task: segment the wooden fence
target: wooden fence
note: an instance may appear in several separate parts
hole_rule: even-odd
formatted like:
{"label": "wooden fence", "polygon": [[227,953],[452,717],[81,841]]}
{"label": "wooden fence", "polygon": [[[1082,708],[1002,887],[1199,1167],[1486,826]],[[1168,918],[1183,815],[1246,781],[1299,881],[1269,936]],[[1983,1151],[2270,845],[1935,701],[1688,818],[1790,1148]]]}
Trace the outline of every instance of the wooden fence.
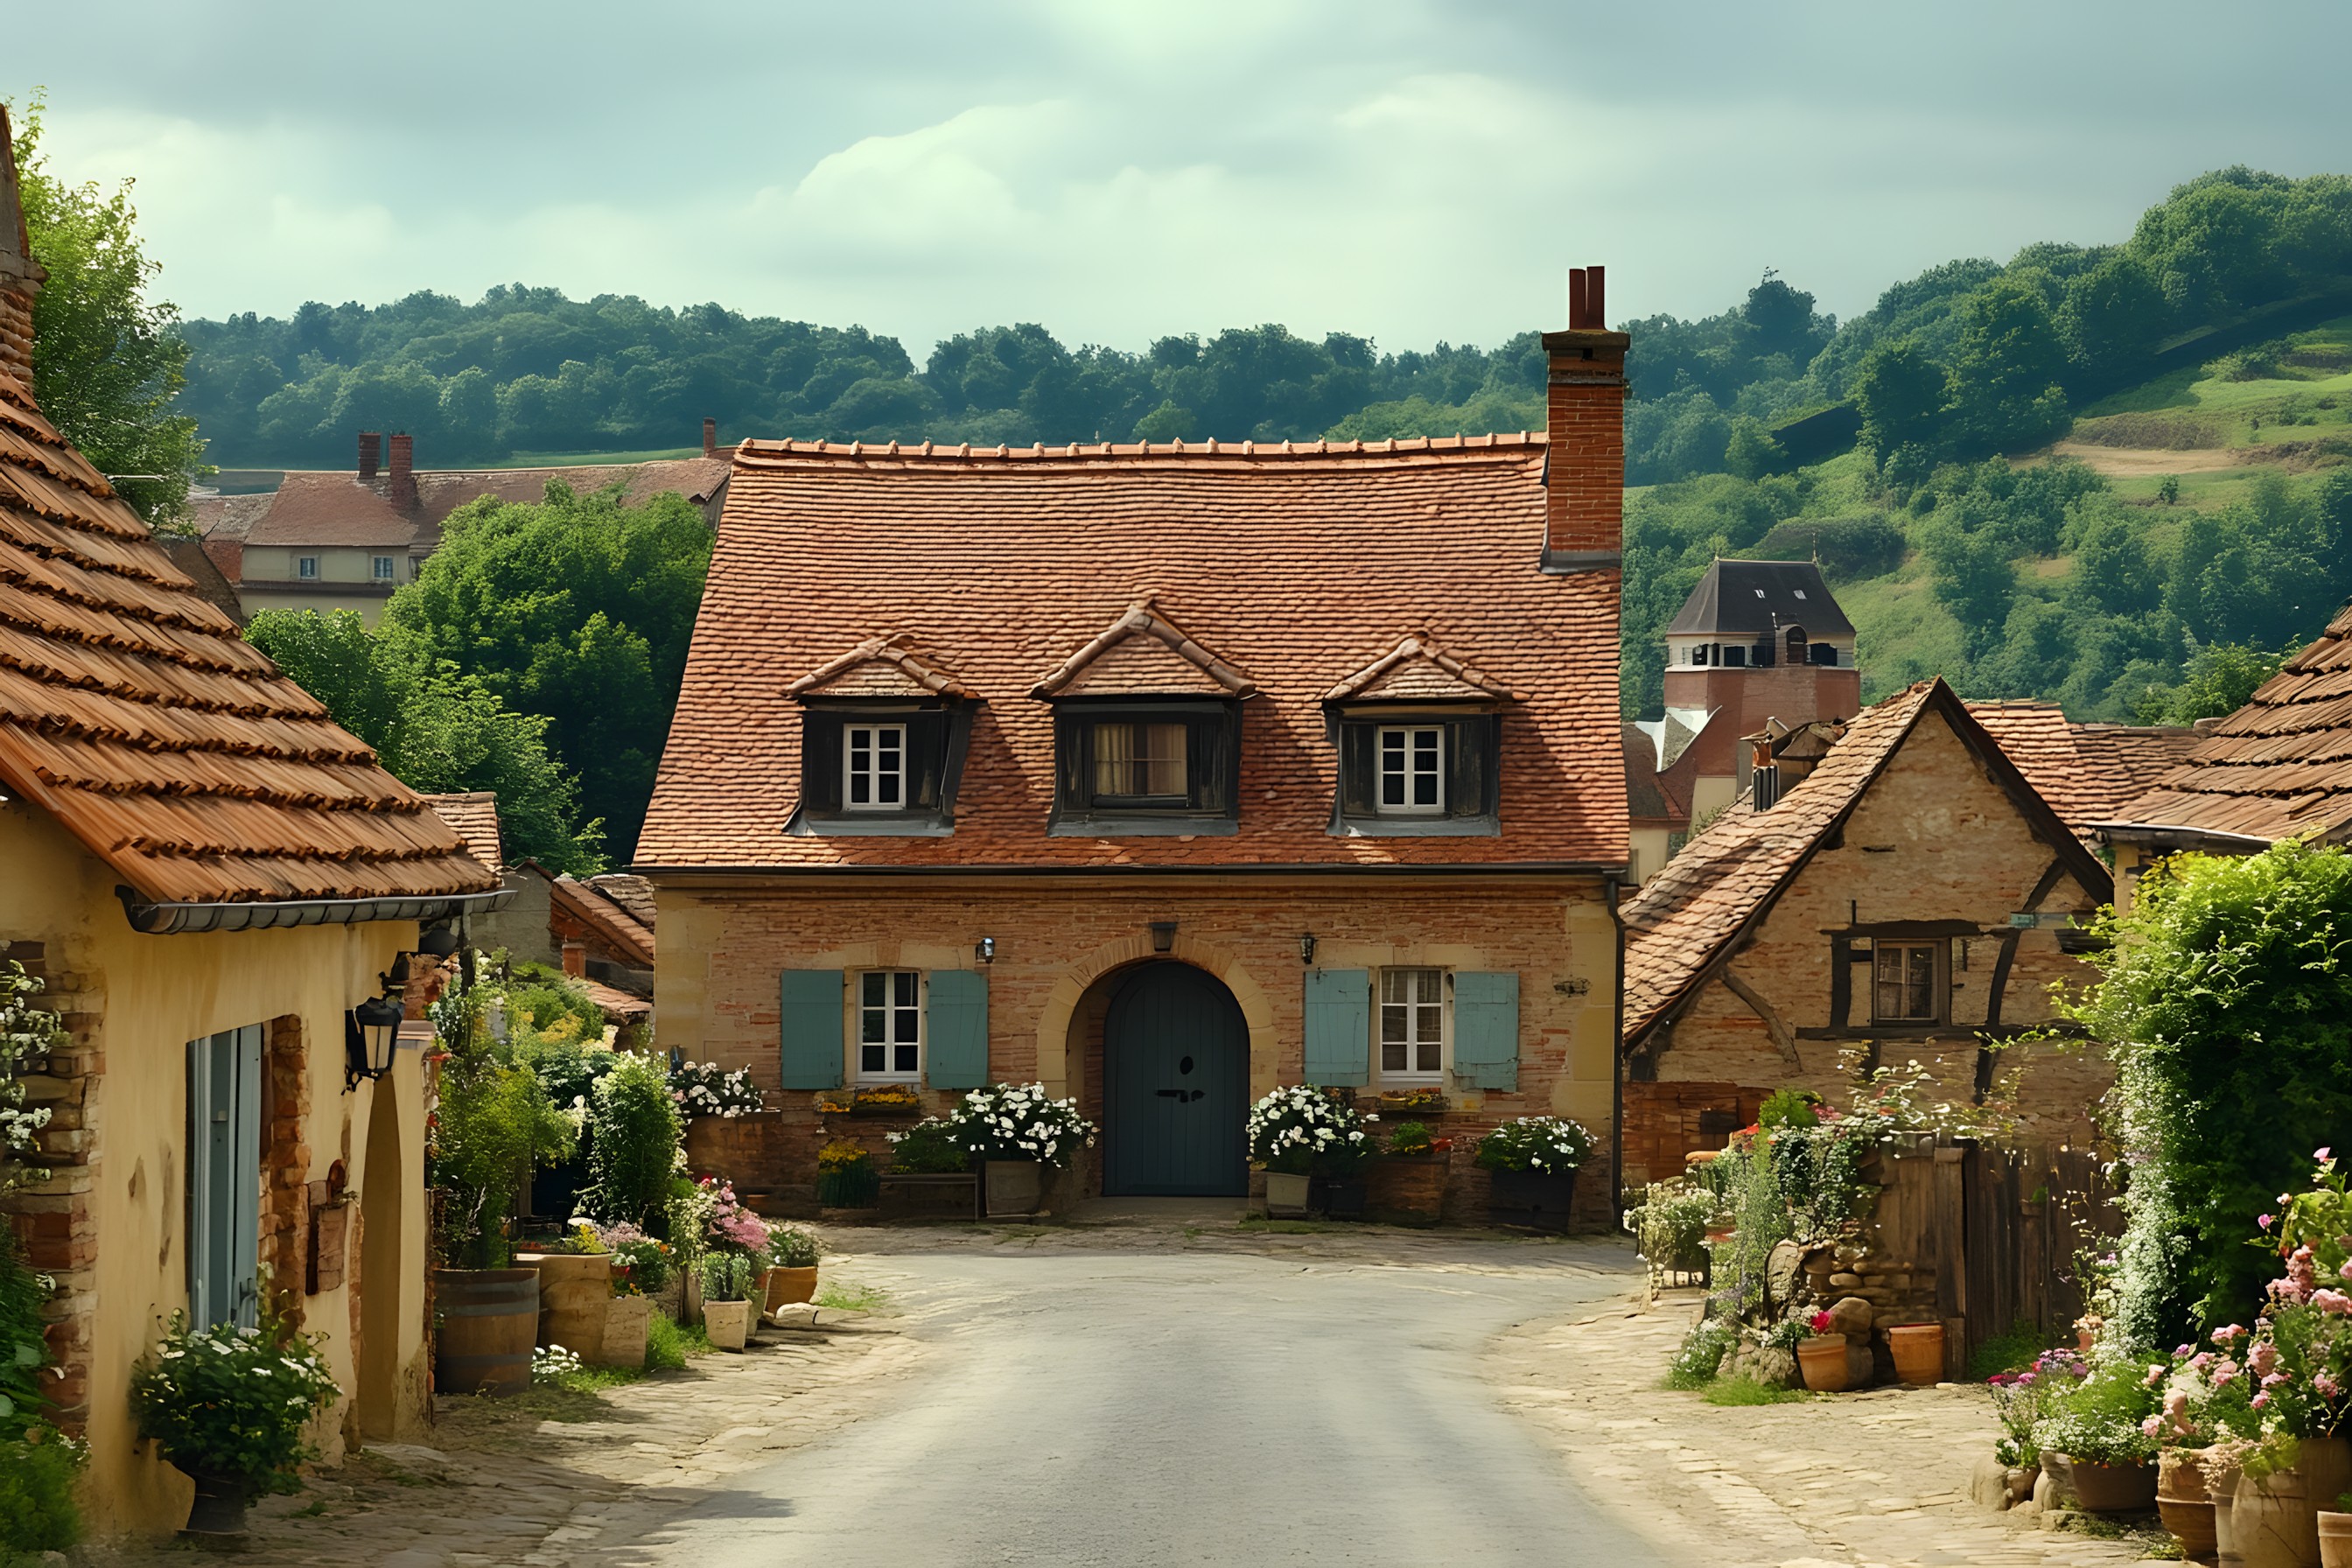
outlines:
{"label": "wooden fence", "polygon": [[1966,1142],[1937,1144],[1924,1137],[1888,1147],[1881,1164],[1882,1194],[1873,1220],[1874,1258],[1895,1277],[1908,1274],[1899,1306],[1947,1326],[1947,1376],[1960,1377],[1978,1347],[2022,1322],[2063,1337],[2084,1308],[2076,1259],[2084,1251],[2106,1248],[2121,1227],[2114,1190],[2095,1153],[2075,1149],[2007,1151]]}

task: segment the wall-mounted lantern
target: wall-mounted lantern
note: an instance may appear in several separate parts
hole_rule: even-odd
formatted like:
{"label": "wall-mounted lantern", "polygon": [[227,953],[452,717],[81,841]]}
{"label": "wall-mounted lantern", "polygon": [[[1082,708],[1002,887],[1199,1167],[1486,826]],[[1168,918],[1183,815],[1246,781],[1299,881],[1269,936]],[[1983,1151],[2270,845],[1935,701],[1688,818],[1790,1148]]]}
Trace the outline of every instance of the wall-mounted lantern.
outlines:
{"label": "wall-mounted lantern", "polygon": [[1153,951],[1161,953],[1171,952],[1179,923],[1172,921],[1155,921],[1149,923]]}
{"label": "wall-mounted lantern", "polygon": [[978,940],[975,948],[975,955],[978,961],[985,964],[992,964],[995,956],[996,947],[995,938],[985,936]]}
{"label": "wall-mounted lantern", "polygon": [[1313,965],[1317,946],[1317,937],[1311,933],[1302,933],[1298,939],[1299,954],[1303,964]]}
{"label": "wall-mounted lantern", "polygon": [[373,1081],[381,1078],[392,1066],[404,1010],[401,1001],[388,994],[366,999],[346,1012],[346,1093],[353,1091],[362,1080]]}

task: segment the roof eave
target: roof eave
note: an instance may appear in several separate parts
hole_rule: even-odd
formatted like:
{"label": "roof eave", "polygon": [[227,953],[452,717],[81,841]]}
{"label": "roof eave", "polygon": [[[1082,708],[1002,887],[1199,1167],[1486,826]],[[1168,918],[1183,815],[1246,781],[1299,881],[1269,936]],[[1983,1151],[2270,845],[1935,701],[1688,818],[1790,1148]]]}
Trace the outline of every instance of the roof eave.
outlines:
{"label": "roof eave", "polygon": [[321,900],[149,901],[127,885],[114,889],[134,931],[152,935],[188,934],[396,921],[433,921],[458,916],[496,911],[511,900],[516,890],[503,888],[467,893]]}

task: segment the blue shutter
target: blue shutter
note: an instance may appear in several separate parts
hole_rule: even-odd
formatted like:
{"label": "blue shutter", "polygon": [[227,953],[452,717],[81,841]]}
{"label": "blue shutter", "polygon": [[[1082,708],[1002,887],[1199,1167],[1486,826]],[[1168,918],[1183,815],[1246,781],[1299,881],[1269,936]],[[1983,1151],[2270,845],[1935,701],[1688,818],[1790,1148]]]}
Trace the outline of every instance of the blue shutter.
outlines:
{"label": "blue shutter", "polygon": [[1454,1072],[1476,1088],[1510,1091],[1517,1089],[1519,975],[1512,972],[1458,972],[1454,974]]}
{"label": "blue shutter", "polygon": [[1370,1046],[1370,988],[1368,970],[1313,969],[1305,972],[1305,1081],[1318,1086],[1362,1086],[1368,1083]]}
{"label": "blue shutter", "polygon": [[261,1175],[260,1064],[262,1030],[257,1025],[195,1040],[187,1047],[188,1071],[190,1232],[187,1253],[191,1317],[202,1327],[225,1322],[251,1327],[257,1321],[259,1218]]}
{"label": "blue shutter", "polygon": [[824,1089],[842,1085],[845,1048],[843,1020],[845,975],[840,970],[785,971],[781,975],[780,1019],[780,1085],[785,1089]]}
{"label": "blue shutter", "polygon": [[219,1038],[226,1055],[231,1058],[236,1102],[231,1120],[233,1156],[229,1165],[233,1317],[239,1327],[257,1327],[259,1311],[259,1215],[264,1149],[261,1119],[261,1079],[262,1027],[251,1025]]}
{"label": "blue shutter", "polygon": [[990,1084],[987,977],[983,972],[932,971],[928,976],[925,1081],[933,1089],[965,1089],[982,1088]]}

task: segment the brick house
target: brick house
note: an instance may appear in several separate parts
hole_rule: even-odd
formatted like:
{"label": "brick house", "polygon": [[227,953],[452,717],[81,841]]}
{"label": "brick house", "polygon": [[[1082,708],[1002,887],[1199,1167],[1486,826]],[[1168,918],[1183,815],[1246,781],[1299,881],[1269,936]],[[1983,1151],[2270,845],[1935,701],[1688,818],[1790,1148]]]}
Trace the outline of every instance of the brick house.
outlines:
{"label": "brick house", "polygon": [[173,1529],[185,1518],[193,1488],[130,1429],[129,1375],[170,1312],[251,1324],[268,1289],[281,1310],[318,1333],[344,1394],[313,1435],[331,1459],[350,1437],[412,1431],[430,1417],[425,1306],[424,1073],[417,1050],[396,1051],[389,1073],[346,1086],[350,1010],[378,996],[398,955],[418,946],[419,922],[457,916],[501,897],[493,873],[464,854],[458,838],[237,633],[86,460],[44,418],[31,393],[31,300],[43,274],[27,254],[0,110],[0,952],[47,983],[37,1004],[61,1016],[68,1037],[26,1079],[32,1102],[53,1112],[40,1138],[50,1179],[0,1201],[33,1266],[58,1281],[47,1338],[62,1379],[50,1386],[60,1422],[91,1442],[83,1500],[99,1532]]}
{"label": "brick house", "polygon": [[2239,710],[2222,719],[2203,721],[2176,768],[2099,816],[2095,832],[2116,858],[2119,903],[2126,908],[2139,876],[2166,855],[2187,851],[2249,856],[2292,837],[2327,846],[2352,843],[2352,605],[2339,611],[2320,637],[2299,651]]}
{"label": "brick house", "polygon": [[[1610,910],[1627,858],[1616,696],[1624,335],[1601,329],[1597,303],[1545,341],[1551,362],[1548,433],[1370,443],[1113,444],[1028,449],[753,441],[739,450],[713,567],[639,857],[659,904],[658,1043],[756,1075],[778,1110],[731,1130],[736,1180],[786,1205],[810,1202],[816,1149],[828,1135],[878,1140],[879,1122],[821,1115],[820,1092],[904,1082],[935,1112],[989,1080],[1042,1081],[1104,1128],[1076,1181],[1082,1193],[1242,1194],[1246,1103],[1281,1082],[1446,1091],[1456,1147],[1454,1208],[1476,1213],[1486,1182],[1467,1163],[1476,1132],[1521,1113],[1565,1113],[1610,1136],[1618,945]],[[1612,1191],[1594,1179],[1580,1200],[1605,1219]]]}
{"label": "brick house", "polygon": [[1843,1102],[1858,1066],[1922,1061],[1950,1096],[1979,1097],[2010,1067],[2021,1068],[2020,1102],[2029,1139],[2056,1144],[2088,1133],[2087,1108],[2106,1083],[2104,1062],[2027,1044],[2006,1062],[1990,1047],[2052,1026],[2049,984],[2089,980],[2075,924],[2111,900],[2112,877],[2085,844],[2090,820],[2179,749],[2184,731],[2073,724],[2046,704],[1964,705],[1939,679],[1909,688],[1839,725],[1790,729],[1758,756],[1750,789],[1626,905],[1624,1161],[1628,1183],[1679,1174],[1686,1152],[1722,1146],[1725,1135],[1752,1121],[1765,1095],[1789,1085]]}

